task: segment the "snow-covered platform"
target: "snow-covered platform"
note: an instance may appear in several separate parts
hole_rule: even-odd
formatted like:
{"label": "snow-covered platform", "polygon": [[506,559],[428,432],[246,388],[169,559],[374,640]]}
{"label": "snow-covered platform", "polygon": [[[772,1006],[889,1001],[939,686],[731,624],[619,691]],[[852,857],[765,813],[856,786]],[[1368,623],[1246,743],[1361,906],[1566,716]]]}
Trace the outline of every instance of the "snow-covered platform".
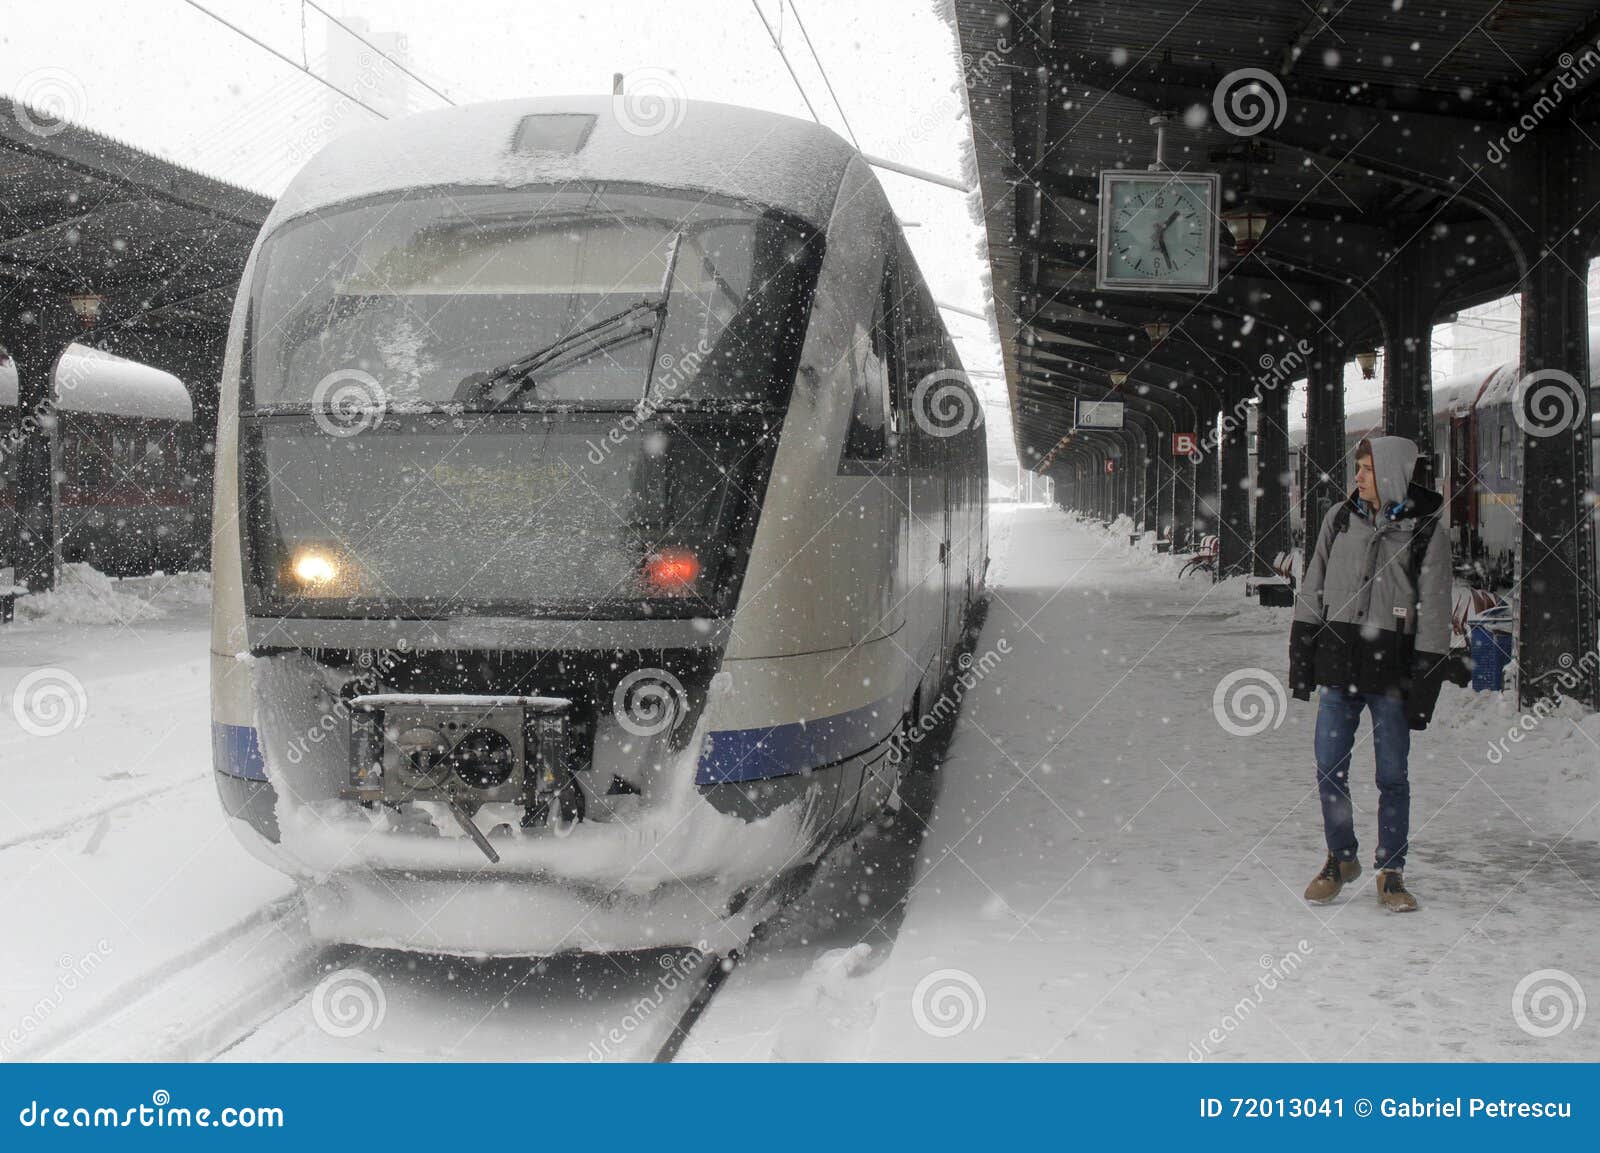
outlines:
{"label": "snow-covered platform", "polygon": [[[1310,749],[1314,709],[1283,694],[1289,613],[1247,600],[1241,581],[1178,580],[1179,563],[1052,509],[995,507],[993,602],[966,676],[960,720],[941,769],[912,782],[901,822],[830,860],[792,916],[733,973],[689,1035],[679,1059],[1600,1059],[1600,1016],[1578,1010],[1600,988],[1600,718],[1562,710],[1526,726],[1510,699],[1447,687],[1433,726],[1413,742],[1413,846],[1408,876],[1423,909],[1405,918],[1380,913],[1368,873],[1330,907],[1308,907],[1299,896],[1323,855]],[[74,569],[53,598],[31,598],[0,636],[0,888],[14,931],[0,938],[0,1059],[62,1056],[288,1058],[589,1058],[617,1021],[642,1020],[604,1059],[651,1056],[691,981],[665,955],[489,965],[320,950],[307,939],[290,883],[243,853],[225,827],[209,776],[203,577],[114,582]],[[368,969],[387,990],[388,1019],[355,1037],[319,1027],[309,989],[332,966]],[[1376,796],[1365,742],[1354,774],[1364,854],[1371,849]],[[17,728],[12,706],[19,690],[52,693],[60,709]]]}
{"label": "snow-covered platform", "polygon": [[973,657],[987,672],[967,695],[893,950],[873,929],[883,910],[842,925],[822,919],[740,971],[695,1031],[685,1055],[712,1058],[1300,1060],[1597,1059],[1600,1020],[1575,1021],[1580,989],[1600,996],[1600,718],[1562,710],[1509,742],[1520,717],[1510,699],[1447,687],[1433,725],[1412,743],[1413,845],[1407,876],[1423,907],[1410,917],[1380,912],[1370,871],[1376,804],[1369,731],[1364,723],[1353,778],[1366,873],[1331,906],[1309,907],[1300,896],[1324,855],[1311,749],[1315,705],[1285,698],[1289,609],[1264,609],[1244,596],[1243,581],[1177,580],[1178,561],[1128,547],[1128,535],[1078,523],[1056,509],[1024,508],[997,516],[995,598]]}

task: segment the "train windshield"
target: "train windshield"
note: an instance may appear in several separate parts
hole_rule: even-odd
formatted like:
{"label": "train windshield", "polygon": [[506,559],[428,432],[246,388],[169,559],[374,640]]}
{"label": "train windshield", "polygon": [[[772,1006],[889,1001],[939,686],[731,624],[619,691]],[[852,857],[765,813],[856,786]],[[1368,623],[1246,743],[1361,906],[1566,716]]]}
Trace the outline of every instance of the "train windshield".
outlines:
{"label": "train windshield", "polygon": [[452,407],[468,410],[658,406],[783,405],[788,385],[773,362],[788,330],[802,321],[817,245],[805,226],[772,212],[697,195],[627,186],[415,193],[316,214],[287,226],[267,242],[254,302],[247,410],[286,411],[358,406],[400,411]]}
{"label": "train windshield", "polygon": [[295,223],[267,241],[254,291],[241,403],[241,485],[253,608],[272,614],[338,616],[705,616],[732,611],[797,364],[820,258],[821,237],[779,214],[697,196],[632,187],[507,193],[458,190],[357,205]]}

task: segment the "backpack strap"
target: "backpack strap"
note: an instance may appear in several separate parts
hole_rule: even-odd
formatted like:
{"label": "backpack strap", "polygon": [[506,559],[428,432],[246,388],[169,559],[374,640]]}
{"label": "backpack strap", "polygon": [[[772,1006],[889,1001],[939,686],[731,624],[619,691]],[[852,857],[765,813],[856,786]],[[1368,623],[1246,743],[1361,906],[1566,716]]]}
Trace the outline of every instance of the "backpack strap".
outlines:
{"label": "backpack strap", "polygon": [[1345,499],[1340,503],[1331,526],[1330,541],[1347,530],[1352,513],[1350,499]]}
{"label": "backpack strap", "polygon": [[1419,623],[1421,604],[1420,580],[1428,549],[1440,518],[1437,512],[1422,518],[1414,531],[1409,545],[1408,570],[1413,589],[1413,621]]}

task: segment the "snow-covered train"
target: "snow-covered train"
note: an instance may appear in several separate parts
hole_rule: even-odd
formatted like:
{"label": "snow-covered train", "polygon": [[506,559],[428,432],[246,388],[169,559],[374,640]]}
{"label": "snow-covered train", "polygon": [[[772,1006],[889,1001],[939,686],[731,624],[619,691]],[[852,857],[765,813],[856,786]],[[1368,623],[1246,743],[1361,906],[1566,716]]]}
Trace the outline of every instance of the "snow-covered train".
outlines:
{"label": "snow-covered train", "polygon": [[[53,500],[59,556],[65,562],[86,561],[101,571],[119,577],[180,570],[193,564],[197,545],[203,541],[205,510],[197,498],[196,481],[210,470],[193,422],[191,398],[183,383],[169,373],[74,343],[59,358],[54,374],[51,437]],[[15,366],[0,356],[0,567],[11,565],[15,540],[17,441],[23,434]]]}
{"label": "snow-covered train", "polygon": [[[1433,429],[1432,484],[1445,495],[1445,513],[1457,566],[1485,588],[1508,588],[1514,579],[1520,528],[1517,510],[1520,488],[1522,430],[1514,417],[1512,403],[1520,376],[1516,362],[1474,367],[1433,384]],[[1306,465],[1304,426],[1291,429],[1292,476],[1291,509],[1293,532],[1297,543],[1304,541],[1302,493]],[[1345,416],[1345,449],[1348,458],[1361,438],[1383,432],[1381,401],[1351,408]],[[1592,476],[1600,477],[1600,413],[1590,412]],[[1591,381],[1600,378],[1600,328],[1589,336]]]}
{"label": "snow-covered train", "polygon": [[223,385],[216,488],[213,727],[217,787],[245,845],[304,883],[314,931],[330,939],[444,953],[539,954],[738,939],[786,881],[890,803],[910,729],[934,704],[983,589],[987,562],[986,455],[980,407],[883,192],[861,156],[824,128],[786,117],[707,103],[668,104],[665,122],[642,122],[625,99],[545,98],[445,110],[340,138],[300,172],[263,226],[233,316]]}

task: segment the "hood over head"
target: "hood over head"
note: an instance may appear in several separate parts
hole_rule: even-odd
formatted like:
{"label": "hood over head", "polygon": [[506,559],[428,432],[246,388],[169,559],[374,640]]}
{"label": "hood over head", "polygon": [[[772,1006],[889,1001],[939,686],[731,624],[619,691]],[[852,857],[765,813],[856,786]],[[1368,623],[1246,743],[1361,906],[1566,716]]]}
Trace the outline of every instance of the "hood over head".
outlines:
{"label": "hood over head", "polygon": [[1396,436],[1383,436],[1370,438],[1374,471],[1381,508],[1385,508],[1406,501],[1419,451],[1415,443],[1407,438]]}

